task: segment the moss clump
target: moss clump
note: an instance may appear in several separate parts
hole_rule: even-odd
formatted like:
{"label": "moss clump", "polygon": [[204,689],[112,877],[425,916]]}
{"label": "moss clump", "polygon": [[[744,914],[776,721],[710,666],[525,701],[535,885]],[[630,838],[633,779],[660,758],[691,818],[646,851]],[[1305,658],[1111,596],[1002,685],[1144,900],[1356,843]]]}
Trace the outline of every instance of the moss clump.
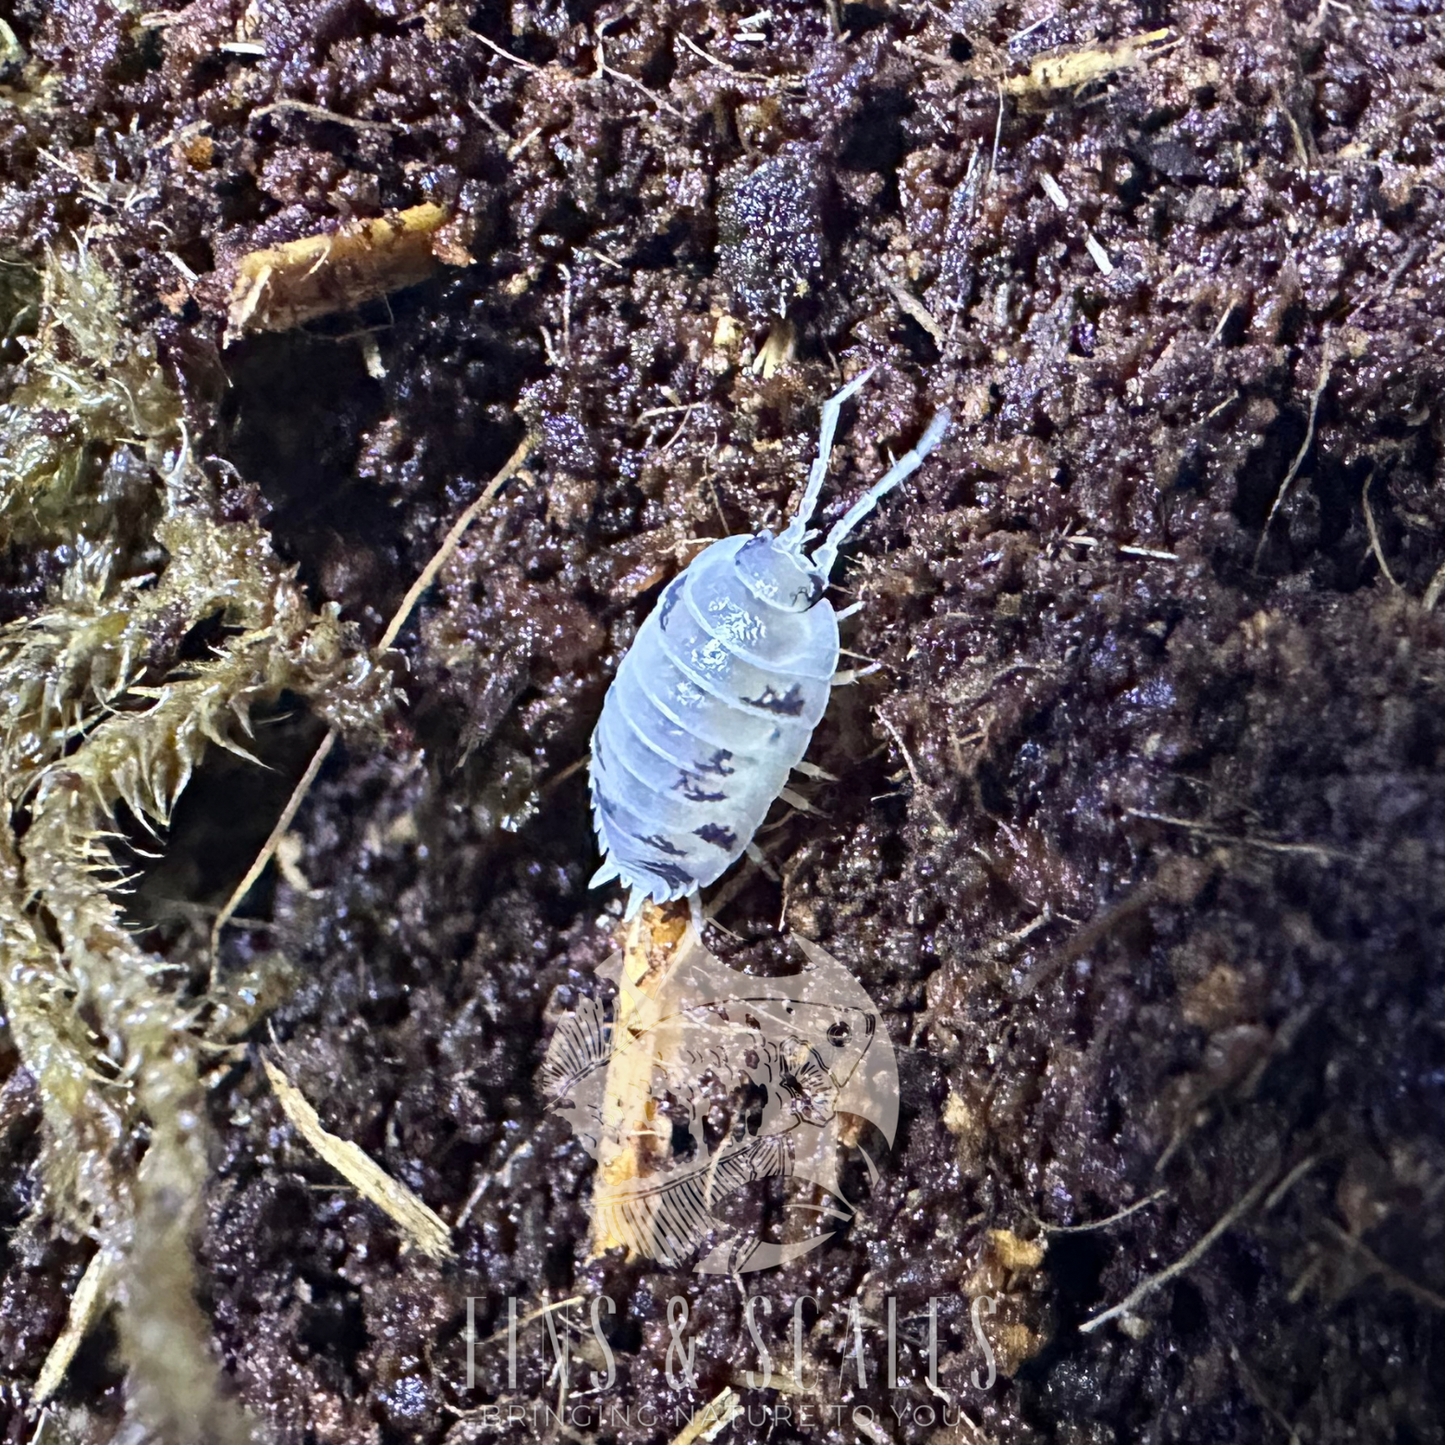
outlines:
{"label": "moss clump", "polygon": [[[50,252],[43,271],[37,331],[20,339],[28,354],[10,398],[0,409],[0,543],[30,545],[111,538],[123,524],[134,530],[149,497],[148,476],[180,436],[181,400],[158,363],[153,337],[124,329],[119,290],[85,241],[71,250]],[[11,328],[23,326],[31,311],[24,269],[8,264],[0,311],[9,310]]]}
{"label": "moss clump", "polygon": [[[252,709],[293,693],[348,730],[380,722],[390,685],[331,607],[313,611],[256,521],[225,519],[180,432],[181,405],[146,338],[122,339],[119,291],[84,249],[47,263],[42,327],[0,421],[15,445],[0,477],[0,516],[11,535],[73,537],[70,563],[43,612],[0,632],[0,989],[15,1045],[39,1085],[45,1125],[42,1159],[46,1208],[110,1256],[133,1412],[165,1437],[242,1440],[250,1426],[215,1393],[208,1333],[197,1304],[191,1243],[199,1221],[209,1142],[201,1067],[208,1040],[189,960],[152,955],[128,931],[117,895],[124,881],[110,847],[119,817],[156,832],[212,745],[243,752]],[[137,446],[143,454],[154,529],[120,514],[102,481],[116,458]],[[218,636],[205,658],[180,662],[181,641],[205,622]],[[164,559],[152,574],[126,575],[141,553]]]}

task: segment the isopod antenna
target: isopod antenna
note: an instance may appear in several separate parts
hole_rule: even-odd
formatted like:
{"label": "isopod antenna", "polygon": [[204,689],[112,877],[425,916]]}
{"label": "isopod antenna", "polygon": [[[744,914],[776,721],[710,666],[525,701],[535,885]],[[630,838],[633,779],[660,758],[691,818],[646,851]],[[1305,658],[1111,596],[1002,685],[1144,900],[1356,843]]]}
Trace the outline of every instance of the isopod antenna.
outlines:
{"label": "isopod antenna", "polygon": [[818,454],[811,467],[803,498],[793,519],[777,540],[780,546],[794,552],[800,552],[805,538],[807,525],[817,505],[827,471],[837,425],[843,405],[865,385],[876,369],[876,365],[869,367],[826,401],[821,408]]}
{"label": "isopod antenna", "polygon": [[941,440],[951,421],[951,413],[946,407],[935,414],[916,446],[896,461],[886,474],[857,501],[831,529],[825,541],[813,554],[812,565],[825,578],[830,575],[840,547],[847,537],[877,504],[879,500],[915,471]]}

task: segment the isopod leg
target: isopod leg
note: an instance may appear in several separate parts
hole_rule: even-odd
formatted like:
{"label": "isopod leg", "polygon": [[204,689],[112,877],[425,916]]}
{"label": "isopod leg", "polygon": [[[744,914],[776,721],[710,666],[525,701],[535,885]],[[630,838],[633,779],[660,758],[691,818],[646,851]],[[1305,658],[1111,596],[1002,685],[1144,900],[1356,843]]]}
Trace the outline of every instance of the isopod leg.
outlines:
{"label": "isopod leg", "polygon": [[779,881],[778,875],[759,846],[755,842],[750,842],[745,849],[746,856],[772,881]]}
{"label": "isopod leg", "polygon": [[810,470],[804,496],[793,519],[778,539],[779,545],[796,551],[801,549],[807,524],[817,504],[825,478],[834,438],[842,406],[865,385],[875,369],[870,366],[824,403],[821,412],[818,454]]}
{"label": "isopod leg", "polygon": [[799,812],[806,814],[817,814],[818,810],[805,798],[794,790],[785,787],[781,789],[778,795],[780,799]]}
{"label": "isopod leg", "polygon": [[935,415],[918,444],[895,462],[885,475],[858,500],[831,529],[824,543],[813,555],[813,565],[822,576],[827,577],[836,561],[838,550],[846,538],[877,504],[880,499],[910,475],[939,443],[951,420],[951,413],[945,407]]}
{"label": "isopod leg", "polygon": [[839,781],[838,777],[828,772],[819,766],[805,761],[801,761],[794,765],[795,770],[804,776],[816,780],[834,783]]}

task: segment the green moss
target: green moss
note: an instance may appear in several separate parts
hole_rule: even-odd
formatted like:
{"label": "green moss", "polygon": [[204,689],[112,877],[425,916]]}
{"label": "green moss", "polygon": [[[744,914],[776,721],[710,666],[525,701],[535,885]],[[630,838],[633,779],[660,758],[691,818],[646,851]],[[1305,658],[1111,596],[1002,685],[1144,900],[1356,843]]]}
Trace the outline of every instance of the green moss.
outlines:
{"label": "green moss", "polygon": [[74,250],[49,252],[37,295],[29,273],[9,262],[0,271],[0,314],[12,331],[22,328],[33,311],[39,312],[35,334],[19,338],[27,353],[18,382],[0,411],[0,543],[36,544],[117,538],[123,526],[135,530],[139,517],[123,515],[132,498],[124,480],[138,459],[157,469],[180,439],[181,401],[159,364],[153,337],[126,331],[119,290],[90,248],[83,243]]}
{"label": "green moss", "polygon": [[[0,632],[0,765],[5,805],[0,820],[0,989],[16,1046],[37,1081],[43,1105],[45,1208],[114,1256],[121,1342],[134,1410],[164,1438],[247,1439],[246,1422],[217,1395],[190,1247],[207,1178],[208,1131],[200,1066],[207,1049],[233,1033],[234,1001],[201,1010],[192,983],[207,960],[153,956],[128,931],[117,894],[123,882],[110,848],[122,803],[133,821],[161,833],[181,793],[213,745],[245,754],[252,709],[293,693],[346,730],[379,726],[391,687],[334,608],[312,609],[258,523],[221,519],[208,480],[192,465],[180,426],[181,401],[155,360],[152,342],[125,334],[123,297],[85,249],[48,261],[39,330],[0,420],[9,452],[0,467],[0,521],[11,544],[67,543],[73,560],[43,611]],[[125,511],[103,481],[122,453],[142,464],[149,504]],[[178,665],[181,638],[208,618],[222,625],[209,657]],[[157,573],[132,575],[131,561],[141,555],[164,558]]]}

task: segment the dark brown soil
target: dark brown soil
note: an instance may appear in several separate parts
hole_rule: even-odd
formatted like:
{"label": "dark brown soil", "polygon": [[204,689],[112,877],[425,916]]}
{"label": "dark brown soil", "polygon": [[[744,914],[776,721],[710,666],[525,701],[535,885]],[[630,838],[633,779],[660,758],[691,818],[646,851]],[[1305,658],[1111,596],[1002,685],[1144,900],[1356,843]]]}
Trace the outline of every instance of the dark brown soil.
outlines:
{"label": "dark brown soil", "polygon": [[[754,1363],[736,1283],[586,1254],[591,1160],[539,1102],[536,1074],[553,1023],[612,947],[616,891],[586,891],[596,860],[580,760],[617,659],[693,539],[778,524],[798,492],[824,398],[866,361],[881,365],[844,422],[827,508],[830,517],[947,403],[957,420],[937,454],[864,528],[838,581],[867,601],[846,645],[883,668],[836,699],[809,756],[839,778],[763,837],[783,886],[752,869],[720,913],[734,962],[777,969],[790,955],[779,917],[847,962],[884,1010],[904,1081],[901,1132],[876,1184],[850,1165],[859,1218],[841,1242],[748,1288],[771,1297],[774,1355],[789,1361],[792,1302],[807,1294],[813,1425],[735,1426],[735,1439],[854,1441],[851,1407],[867,1403],[890,1441],[1442,1441],[1445,1431],[1445,611],[1426,593],[1445,559],[1445,8],[1436,0],[1022,4],[770,5],[747,41],[747,5],[203,0],[161,17],[97,0],[21,1],[7,14],[28,59],[0,98],[0,247],[34,259],[86,228],[176,377],[199,448],[227,460],[304,584],[375,638],[447,527],[530,429],[533,463],[474,528],[400,641],[402,702],[384,746],[359,738],[334,753],[297,822],[299,874],[255,889],[226,941],[225,973],[278,951],[300,980],[269,1021],[292,1077],[323,1117],[452,1222],[472,1199],[451,1267],[422,1261],[293,1134],[250,1053],[209,1095],[219,1145],[200,1253],[220,1361],[237,1395],[287,1443],[555,1439],[545,1419],[497,1427],[481,1406],[557,1401],[546,1330],[526,1328],[515,1390],[493,1346],[465,1389],[466,1297],[484,1334],[505,1326],[505,1299],[609,1294],[624,1427],[583,1427],[581,1438],[672,1441],[667,1298],[687,1299],[704,1403]],[[357,312],[221,348],[232,267],[243,253],[427,200],[449,208],[476,261]],[[88,1254],[38,1215],[36,1099],[7,1042],[0,1105],[0,1370],[10,1441],[31,1438],[23,1408]],[[194,783],[144,898],[218,906],[268,831],[317,734],[296,716],[267,743],[276,776],[219,760]],[[891,1294],[914,1339],[937,1295],[941,1390],[973,1426],[895,1415],[931,1405],[910,1345],[899,1392],[840,1370],[849,1301],[880,1322]],[[53,1419],[74,1440],[111,1438],[124,1397],[104,1326],[76,1359]],[[1047,51],[1104,48],[1165,25],[1173,42],[1077,89],[1000,91]],[[59,563],[16,549],[0,577],[5,617],[37,613]],[[1185,1255],[1242,1200],[1249,1205],[1196,1263],[1096,1332],[1079,1326]],[[980,1390],[968,1299],[987,1292],[1001,1376]],[[787,312],[794,354],[765,379],[746,364]],[[1159,1191],[1154,1203],[1096,1231],[1049,1234],[1041,1265],[1017,1243],[1107,1217]],[[151,946],[195,951],[200,933],[151,916]],[[266,106],[288,98],[372,125]]]}

